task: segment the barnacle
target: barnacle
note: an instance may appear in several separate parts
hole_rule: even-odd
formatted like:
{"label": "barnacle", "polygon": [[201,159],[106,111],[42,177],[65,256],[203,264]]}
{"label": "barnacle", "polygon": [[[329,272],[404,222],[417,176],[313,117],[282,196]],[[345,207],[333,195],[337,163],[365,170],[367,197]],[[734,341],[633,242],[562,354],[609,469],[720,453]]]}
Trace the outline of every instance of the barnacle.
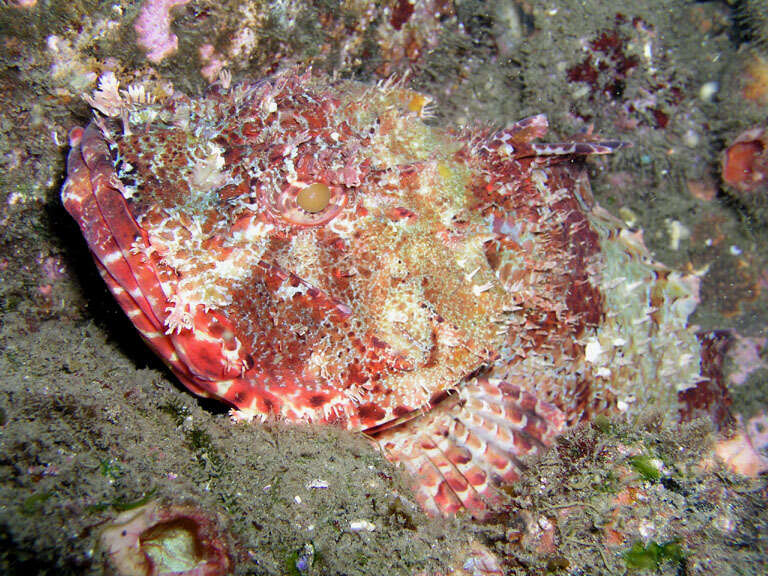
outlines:
{"label": "barnacle", "polygon": [[745,131],[738,136],[724,152],[722,163],[722,177],[726,186],[725,191],[739,202],[749,216],[759,221],[764,222],[768,221],[768,210],[766,210],[766,199],[768,195],[768,129],[763,125],[759,125]]}
{"label": "barnacle", "polygon": [[106,526],[101,535],[101,546],[108,554],[113,570],[121,576],[156,576],[170,573],[181,575],[204,574],[208,576],[217,576],[229,573],[231,561],[228,550],[214,520],[195,508],[177,505],[163,506],[156,502],[151,502],[138,508],[122,512]]}
{"label": "barnacle", "polygon": [[325,184],[320,182],[316,182],[307,186],[298,192],[296,200],[300,208],[312,214],[318,213],[324,210],[328,205],[330,201],[331,192],[329,187]]}

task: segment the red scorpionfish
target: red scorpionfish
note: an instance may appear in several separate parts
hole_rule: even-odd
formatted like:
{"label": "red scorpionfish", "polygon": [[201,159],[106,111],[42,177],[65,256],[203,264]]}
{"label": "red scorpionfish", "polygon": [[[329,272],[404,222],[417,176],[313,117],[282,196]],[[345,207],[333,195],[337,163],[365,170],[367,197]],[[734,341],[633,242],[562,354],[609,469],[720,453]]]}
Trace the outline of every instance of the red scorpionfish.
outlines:
{"label": "red scorpionfish", "polygon": [[429,98],[393,82],[373,86],[288,72],[253,84],[219,86],[198,100],[176,94],[158,101],[138,86],[120,92],[115,76],[107,74],[89,101],[98,112],[88,127],[73,129],[62,202],[81,228],[105,282],[149,346],[193,393],[227,402],[241,419],[276,417],[290,421],[326,423],[365,433],[415,477],[416,496],[427,512],[449,514],[463,509],[482,517],[503,499],[499,487],[519,477],[521,457],[541,449],[566,427],[600,413],[638,413],[660,405],[672,413],[681,408],[683,394],[701,381],[701,348],[686,320],[698,301],[698,279],[668,270],[650,259],[639,233],[631,233],[593,202],[583,166],[583,157],[614,152],[621,143],[586,139],[547,144],[535,142],[548,130],[545,116],[533,116],[497,131],[486,128],[452,130],[428,124]]}

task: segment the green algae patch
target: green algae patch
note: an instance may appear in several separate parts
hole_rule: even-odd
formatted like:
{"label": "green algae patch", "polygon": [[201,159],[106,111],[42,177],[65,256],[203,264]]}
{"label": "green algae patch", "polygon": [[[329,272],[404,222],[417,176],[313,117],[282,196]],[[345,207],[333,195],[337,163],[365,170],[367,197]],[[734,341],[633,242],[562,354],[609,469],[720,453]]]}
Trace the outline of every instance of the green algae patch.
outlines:
{"label": "green algae patch", "polygon": [[136,499],[127,499],[121,496],[118,497],[109,502],[98,503],[87,507],[86,510],[91,513],[100,512],[111,508],[117,511],[122,512],[132,510],[140,507],[151,501],[158,489],[154,488],[143,497]]}
{"label": "green algae patch", "polygon": [[630,458],[630,464],[644,480],[651,482],[656,482],[660,480],[661,476],[661,471],[650,456],[646,454],[641,454]]}
{"label": "green algae patch", "polygon": [[43,504],[52,496],[52,492],[44,492],[35,494],[25,499],[22,504],[21,511],[23,515],[28,516],[34,515],[41,511]]}
{"label": "green algae patch", "polygon": [[656,570],[664,563],[670,562],[676,564],[681,564],[684,560],[682,549],[679,543],[673,541],[662,544],[659,544],[655,542],[651,542],[645,545],[641,542],[636,542],[623,556],[627,568],[634,570]]}

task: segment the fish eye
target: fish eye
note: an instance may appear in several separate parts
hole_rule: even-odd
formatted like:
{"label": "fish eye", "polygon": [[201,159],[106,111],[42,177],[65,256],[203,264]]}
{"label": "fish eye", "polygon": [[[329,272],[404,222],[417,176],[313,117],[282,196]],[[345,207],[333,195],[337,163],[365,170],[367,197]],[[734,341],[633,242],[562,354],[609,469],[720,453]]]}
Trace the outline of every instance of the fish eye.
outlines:
{"label": "fish eye", "polygon": [[327,185],[320,182],[316,182],[307,186],[298,192],[296,199],[298,206],[303,210],[311,214],[315,214],[324,210],[329,205],[331,194],[331,190]]}

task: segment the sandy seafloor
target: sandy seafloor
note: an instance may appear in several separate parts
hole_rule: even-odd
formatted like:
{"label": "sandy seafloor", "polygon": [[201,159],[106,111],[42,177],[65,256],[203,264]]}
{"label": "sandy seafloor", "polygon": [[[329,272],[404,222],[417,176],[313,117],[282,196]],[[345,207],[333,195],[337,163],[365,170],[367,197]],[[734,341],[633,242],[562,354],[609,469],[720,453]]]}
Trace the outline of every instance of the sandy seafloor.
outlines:
{"label": "sandy seafloor", "polygon": [[[141,2],[4,1],[0,15],[0,574],[103,574],[112,569],[97,541],[117,515],[151,502],[167,509],[179,505],[219,535],[237,574],[402,574],[473,573],[466,554],[477,545],[492,550],[512,574],[768,574],[767,478],[742,476],[711,456],[714,444],[723,440],[706,421],[661,429],[655,414],[632,426],[602,420],[570,434],[528,468],[529,474],[510,491],[510,511],[488,523],[428,519],[415,506],[406,481],[364,438],[331,429],[280,424],[232,426],[224,407],[192,397],[146,348],[103,285],[77,228],[60,203],[69,129],[87,122],[90,112],[80,95],[94,90],[99,73],[111,68],[122,78],[161,78],[188,94],[201,94],[219,62],[238,81],[258,78],[293,65],[370,83],[408,70],[410,86],[436,97],[438,124],[488,123],[501,126],[533,113],[546,112],[555,135],[565,136],[593,126],[596,133],[632,142],[633,147],[589,165],[596,199],[643,234],[659,262],[702,275],[701,304],[691,320],[703,330],[727,330],[732,348],[725,366],[736,425],[751,428],[753,443],[759,451],[768,387],[765,328],[768,317],[768,189],[747,198],[721,184],[720,163],[724,149],[743,131],[766,121],[768,107],[768,12],[762,2],[661,0],[621,3],[593,0],[428,2],[411,10],[406,2],[246,2],[194,1],[174,9],[172,29],[178,37],[178,51],[153,64],[138,45],[134,25]],[[373,524],[373,531],[350,529],[359,520]]]}

